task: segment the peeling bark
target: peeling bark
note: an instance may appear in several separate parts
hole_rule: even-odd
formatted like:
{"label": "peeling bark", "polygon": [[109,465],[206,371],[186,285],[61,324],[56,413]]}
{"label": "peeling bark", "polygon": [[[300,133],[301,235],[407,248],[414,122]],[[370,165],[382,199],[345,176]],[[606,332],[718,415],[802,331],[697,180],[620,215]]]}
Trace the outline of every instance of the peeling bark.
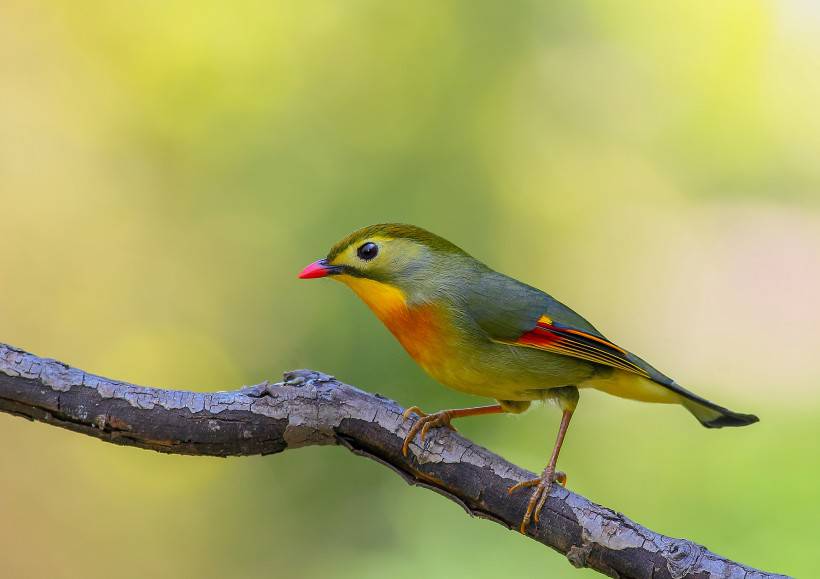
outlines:
{"label": "peeling bark", "polygon": [[[285,374],[283,382],[272,384],[267,382],[229,392],[201,393],[144,387],[100,377],[49,359],[44,359],[0,343],[0,411],[58,426],[112,443],[177,454],[219,456],[235,456],[278,453],[287,449],[313,445],[339,445],[388,466],[410,484],[431,489],[461,505],[470,515],[488,519],[515,530],[525,509],[528,493],[508,496],[507,488],[534,475],[447,429],[431,431],[424,448],[414,443],[407,459],[401,453],[402,440],[411,423],[402,421],[402,408],[391,400],[356,389],[320,372],[300,370]],[[553,488],[537,527],[530,527],[529,537],[562,553],[575,567],[587,567],[613,577],[666,579],[699,578],[754,579],[784,576],[762,572],[719,556],[691,541],[663,536],[561,487]]]}

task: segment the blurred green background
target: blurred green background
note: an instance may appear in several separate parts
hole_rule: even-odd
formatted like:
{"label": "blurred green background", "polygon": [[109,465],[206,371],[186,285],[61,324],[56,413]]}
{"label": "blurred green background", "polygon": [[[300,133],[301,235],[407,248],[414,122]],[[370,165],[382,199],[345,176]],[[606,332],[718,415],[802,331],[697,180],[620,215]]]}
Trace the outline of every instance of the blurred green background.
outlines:
{"label": "blurred green background", "polygon": [[[0,19],[0,191],[3,249],[0,253],[0,340],[109,376],[144,384],[212,390],[259,382],[300,366],[320,369],[358,386],[429,410],[481,402],[444,389],[423,374],[349,290],[331,282],[299,282],[294,275],[355,227],[386,221],[412,222],[442,234],[499,270],[543,288],[581,312],[617,342],[634,350],[694,390],[734,409],[761,415],[760,425],[709,432],[679,408],[643,405],[585,391],[560,462],[573,489],[668,535],[684,536],[751,565],[802,576],[816,574],[820,461],[820,307],[820,10],[815,2],[411,2],[32,2],[4,0]],[[268,458],[218,459],[175,457],[116,447],[5,415],[0,417],[0,553],[4,577],[305,577],[376,578],[540,576],[593,578],[593,572],[573,570],[563,557],[487,521],[469,520],[457,506],[430,492],[408,487],[387,469],[333,448],[310,448]],[[533,471],[545,463],[559,418],[556,409],[539,407],[522,416],[467,420],[458,425],[467,436]]]}

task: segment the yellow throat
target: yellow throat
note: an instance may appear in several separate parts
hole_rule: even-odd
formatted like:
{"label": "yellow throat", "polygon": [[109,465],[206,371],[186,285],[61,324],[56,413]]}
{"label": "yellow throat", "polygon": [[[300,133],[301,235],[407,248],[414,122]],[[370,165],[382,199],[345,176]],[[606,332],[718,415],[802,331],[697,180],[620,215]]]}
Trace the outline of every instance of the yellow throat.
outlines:
{"label": "yellow throat", "polygon": [[349,286],[389,328],[391,318],[407,313],[408,308],[404,292],[395,286],[364,278],[347,275],[339,275],[334,278]]}

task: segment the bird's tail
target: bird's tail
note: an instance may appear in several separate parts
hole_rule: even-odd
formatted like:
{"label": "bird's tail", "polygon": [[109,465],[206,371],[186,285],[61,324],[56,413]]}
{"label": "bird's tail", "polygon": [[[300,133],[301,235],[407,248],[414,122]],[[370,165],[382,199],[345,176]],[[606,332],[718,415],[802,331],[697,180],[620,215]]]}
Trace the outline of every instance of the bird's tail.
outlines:
{"label": "bird's tail", "polygon": [[686,397],[682,402],[684,407],[692,413],[704,427],[711,428],[734,427],[745,426],[758,422],[759,418],[755,415],[738,413],[725,408],[701,398],[699,396],[697,400]]}
{"label": "bird's tail", "polygon": [[745,426],[759,421],[758,417],[750,414],[737,413],[720,406],[684,388],[670,379],[661,376],[657,379],[647,378],[630,373],[618,371],[603,379],[591,380],[581,384],[584,386],[589,386],[619,397],[646,402],[681,404],[707,428],[715,428]]}

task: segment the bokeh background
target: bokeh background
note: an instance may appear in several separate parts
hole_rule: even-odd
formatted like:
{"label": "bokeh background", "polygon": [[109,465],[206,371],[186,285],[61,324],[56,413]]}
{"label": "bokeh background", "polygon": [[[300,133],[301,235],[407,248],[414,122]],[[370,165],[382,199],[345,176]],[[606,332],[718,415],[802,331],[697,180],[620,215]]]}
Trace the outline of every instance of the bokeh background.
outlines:
{"label": "bokeh background", "polygon": [[[496,268],[542,288],[579,310],[609,335],[706,397],[763,419],[754,428],[707,431],[681,409],[643,405],[585,391],[560,462],[574,489],[668,535],[685,536],[748,564],[800,576],[814,576],[820,562],[813,539],[820,535],[820,362],[820,7],[810,0],[695,2],[329,2],[122,2],[5,0],[0,8],[0,340],[98,373],[143,384],[213,390],[260,382],[297,367],[321,369],[365,389],[429,409],[475,404],[478,400],[443,389],[422,373],[349,290],[330,281],[299,282],[294,275],[352,229],[384,220],[415,223],[444,235]],[[428,491],[408,487],[387,469],[333,448],[310,448],[268,458],[218,459],[175,457],[116,447],[13,417],[0,415],[0,563],[3,577],[201,577],[376,578],[540,576],[593,578],[551,551],[486,521],[469,520],[457,506]],[[520,417],[490,417],[461,422],[462,432],[533,471],[544,465],[559,420],[556,409],[539,407]]]}

